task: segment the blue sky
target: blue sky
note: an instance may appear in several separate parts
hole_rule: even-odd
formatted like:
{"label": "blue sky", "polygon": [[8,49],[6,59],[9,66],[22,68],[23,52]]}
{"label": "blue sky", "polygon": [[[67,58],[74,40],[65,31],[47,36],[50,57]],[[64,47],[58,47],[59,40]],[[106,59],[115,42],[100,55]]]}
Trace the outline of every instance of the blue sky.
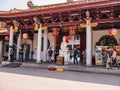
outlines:
{"label": "blue sky", "polygon": [[[0,11],[9,11],[9,10],[14,8],[21,9],[27,9],[28,8],[27,5],[27,1],[30,1],[28,0],[0,0]],[[35,5],[39,5],[37,6],[50,4],[59,3],[66,2],[66,0],[32,0],[34,4]]]}

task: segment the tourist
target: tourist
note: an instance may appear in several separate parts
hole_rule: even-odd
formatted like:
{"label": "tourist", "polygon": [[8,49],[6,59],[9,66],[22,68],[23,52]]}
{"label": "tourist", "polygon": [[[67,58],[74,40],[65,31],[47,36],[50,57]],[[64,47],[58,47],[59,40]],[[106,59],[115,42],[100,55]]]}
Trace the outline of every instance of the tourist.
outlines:
{"label": "tourist", "polygon": [[107,59],[106,64],[106,68],[109,69],[111,68],[111,56],[110,47],[108,47],[106,51]]}
{"label": "tourist", "polygon": [[19,51],[19,62],[23,62],[23,54],[24,52],[22,48],[20,46]]}
{"label": "tourist", "polygon": [[13,62],[14,58],[14,52],[12,48],[10,51],[10,62]]}
{"label": "tourist", "polygon": [[73,56],[74,60],[74,64],[77,64],[78,66],[78,60],[77,59],[78,55],[78,51],[75,47],[74,49]]}
{"label": "tourist", "polygon": [[112,69],[117,69],[117,58],[116,60],[117,54],[116,49],[113,49],[112,60]]}
{"label": "tourist", "polygon": [[48,50],[48,56],[49,62],[50,64],[52,62],[52,58],[51,60],[53,53],[53,49],[52,51],[51,46]]}
{"label": "tourist", "polygon": [[86,48],[83,52],[82,50],[83,61],[83,65],[85,65],[86,59]]}
{"label": "tourist", "polygon": [[78,59],[79,63],[82,63],[81,58],[81,50],[80,45],[77,45],[78,55]]}

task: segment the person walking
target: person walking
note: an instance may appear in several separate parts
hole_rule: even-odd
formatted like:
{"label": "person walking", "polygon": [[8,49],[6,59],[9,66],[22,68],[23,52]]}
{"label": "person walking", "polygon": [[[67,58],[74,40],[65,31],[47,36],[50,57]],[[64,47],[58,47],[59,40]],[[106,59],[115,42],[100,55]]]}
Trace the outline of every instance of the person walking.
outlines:
{"label": "person walking", "polygon": [[106,68],[109,69],[111,68],[111,56],[110,47],[108,47],[106,51],[107,59],[106,64]]}
{"label": "person walking", "polygon": [[52,51],[51,46],[48,50],[48,56],[49,62],[50,64],[52,62],[52,58],[51,60],[53,53],[53,49]]}
{"label": "person walking", "polygon": [[86,59],[86,48],[83,52],[82,50],[83,61],[83,65],[85,65]]}
{"label": "person walking", "polygon": [[19,53],[19,62],[23,62],[23,54],[24,52],[22,48],[20,46]]}
{"label": "person walking", "polygon": [[14,52],[12,48],[10,51],[10,62],[13,62],[14,58]]}
{"label": "person walking", "polygon": [[113,49],[112,60],[112,69],[117,69],[117,58],[116,60],[117,54],[116,49]]}
{"label": "person walking", "polygon": [[78,55],[78,51],[75,47],[74,49],[73,56],[74,60],[74,64],[77,64],[78,66],[78,60],[77,59]]}

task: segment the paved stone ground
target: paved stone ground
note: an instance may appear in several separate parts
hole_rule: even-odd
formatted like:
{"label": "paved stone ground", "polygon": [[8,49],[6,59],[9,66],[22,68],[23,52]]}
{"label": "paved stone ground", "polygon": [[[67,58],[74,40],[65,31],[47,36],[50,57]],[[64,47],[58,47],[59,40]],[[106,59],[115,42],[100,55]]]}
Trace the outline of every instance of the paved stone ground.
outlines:
{"label": "paved stone ground", "polygon": [[[59,72],[50,71],[43,69],[29,68],[25,68],[21,67],[19,68],[13,68],[15,69],[7,68],[0,68],[0,90],[120,90],[120,83],[119,76],[111,75],[92,74],[88,73],[70,72],[58,73]],[[71,79],[66,79],[66,78],[70,78]],[[53,78],[54,77],[56,78]]]}
{"label": "paved stone ground", "polygon": [[[65,71],[69,71],[84,72],[95,73],[104,74],[119,75],[120,75],[120,67],[119,65],[118,69],[114,70],[112,69],[108,69],[110,70],[107,69],[103,66],[96,66],[88,67],[80,65],[71,65],[73,64],[69,65],[65,65],[61,66],[51,63],[52,64],[44,63],[38,64],[31,62],[33,63],[29,62],[26,62],[22,63],[21,67],[35,68],[39,68],[48,69],[50,67],[60,68],[64,68]],[[3,61],[1,66],[11,63],[9,62]],[[15,62],[13,63],[17,63],[19,62]]]}

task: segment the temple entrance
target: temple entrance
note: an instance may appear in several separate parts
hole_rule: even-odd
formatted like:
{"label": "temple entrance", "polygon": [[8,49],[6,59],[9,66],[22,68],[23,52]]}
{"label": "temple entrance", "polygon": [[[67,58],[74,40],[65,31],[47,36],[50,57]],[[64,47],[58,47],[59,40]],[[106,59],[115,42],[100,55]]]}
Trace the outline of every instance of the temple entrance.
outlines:
{"label": "temple entrance", "polygon": [[[55,54],[55,59],[58,54],[59,55],[60,52],[59,51],[61,48],[61,44],[63,40],[63,36],[64,37],[66,38],[65,42],[67,45],[68,53],[71,52],[73,52],[73,49],[76,48],[79,50],[79,61],[82,65],[83,61],[83,57],[82,59],[83,55],[82,57],[82,51],[86,49],[86,32],[84,31],[82,32],[78,32],[74,35],[69,35],[68,33],[64,32],[60,32],[59,37],[57,37],[56,42],[56,50],[57,54],[56,56]],[[70,64],[72,60],[71,56],[73,55],[71,55],[68,60],[70,60]]]}
{"label": "temple entrance", "polygon": [[[69,38],[70,39],[65,41],[67,42],[65,43],[68,43],[68,40],[69,42],[68,46],[69,44],[69,49],[73,49],[75,47],[79,45],[81,47],[79,47],[81,51],[81,52],[86,49],[86,34],[85,30],[81,30],[80,32],[80,30],[76,30],[76,34],[74,35],[69,35],[69,32],[68,31],[64,32],[66,31],[59,31],[59,36],[56,37],[56,39],[55,44],[56,42],[55,51],[56,49],[58,53],[59,52],[61,41],[62,43],[63,36],[66,36],[67,39],[68,39],[68,37],[70,37],[72,38]],[[74,37],[73,39],[71,36],[75,36]],[[75,42],[72,43],[73,40]],[[74,39],[75,39],[76,40],[74,40]]]}
{"label": "temple entrance", "polygon": [[23,59],[25,60],[29,60],[30,58],[29,59],[30,53],[30,44],[25,44],[27,45],[23,45],[24,54]]}

